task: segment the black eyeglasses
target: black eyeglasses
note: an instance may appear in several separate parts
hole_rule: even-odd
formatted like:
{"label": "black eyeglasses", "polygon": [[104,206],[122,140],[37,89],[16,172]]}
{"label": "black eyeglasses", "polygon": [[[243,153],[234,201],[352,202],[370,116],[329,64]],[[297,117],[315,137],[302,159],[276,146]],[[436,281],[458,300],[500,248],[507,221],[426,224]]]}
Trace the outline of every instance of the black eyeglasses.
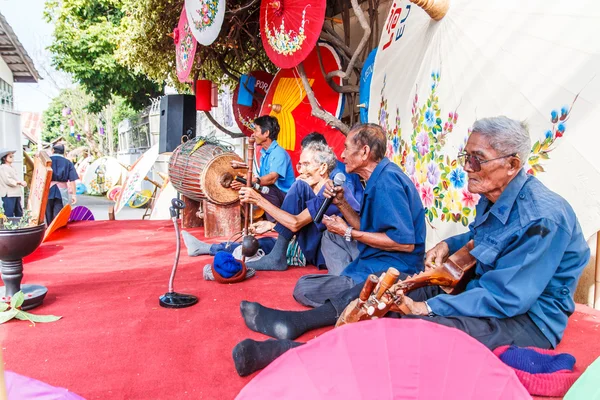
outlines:
{"label": "black eyeglasses", "polygon": [[464,152],[458,154],[458,158],[459,164],[464,168],[468,162],[474,172],[478,172],[481,171],[481,165],[489,162],[509,157],[519,156],[515,153],[487,160],[480,160],[477,156]]}

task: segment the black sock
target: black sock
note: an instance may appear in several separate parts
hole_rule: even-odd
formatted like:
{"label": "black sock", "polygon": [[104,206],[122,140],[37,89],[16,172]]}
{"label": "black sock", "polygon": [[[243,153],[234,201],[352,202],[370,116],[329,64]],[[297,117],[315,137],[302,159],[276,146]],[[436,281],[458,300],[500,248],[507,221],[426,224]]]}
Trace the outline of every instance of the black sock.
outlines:
{"label": "black sock", "polygon": [[234,347],[232,354],[236,370],[239,375],[243,377],[251,374],[256,371],[264,368],[285,352],[291,349],[299,346],[303,344],[289,340],[278,340],[270,339],[264,342],[260,342],[249,339],[245,339]]}
{"label": "black sock", "polygon": [[282,271],[287,269],[287,257],[286,257],[288,245],[290,241],[281,235],[279,235],[271,252],[267,255],[256,261],[246,263],[247,267],[259,271]]}
{"label": "black sock", "polygon": [[271,337],[278,339],[294,339],[311,330],[325,326],[335,325],[337,318],[337,311],[330,302],[326,302],[324,305],[310,310],[302,311],[286,311],[271,309],[263,306],[255,302],[242,301],[240,307],[242,315],[248,328],[256,332],[262,333]]}

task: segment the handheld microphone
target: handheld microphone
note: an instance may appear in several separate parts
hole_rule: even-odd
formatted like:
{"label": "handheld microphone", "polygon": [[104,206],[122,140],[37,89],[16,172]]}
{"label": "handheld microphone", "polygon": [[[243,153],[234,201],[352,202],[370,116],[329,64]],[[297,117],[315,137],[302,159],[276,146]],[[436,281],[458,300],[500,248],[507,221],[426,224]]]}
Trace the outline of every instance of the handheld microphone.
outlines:
{"label": "handheld microphone", "polygon": [[[321,223],[323,217],[326,211],[332,203],[333,199],[332,197],[325,199],[318,211],[314,219],[314,222]],[[340,172],[335,175],[333,180],[334,184],[334,187],[338,187],[343,185],[346,180],[346,176]]]}
{"label": "handheld microphone", "polygon": [[[260,186],[258,183],[254,183],[252,186],[254,189],[263,194],[268,194],[270,190],[269,188],[264,186]],[[247,180],[244,178],[240,176],[236,176],[235,179],[237,181],[245,185],[247,184]]]}

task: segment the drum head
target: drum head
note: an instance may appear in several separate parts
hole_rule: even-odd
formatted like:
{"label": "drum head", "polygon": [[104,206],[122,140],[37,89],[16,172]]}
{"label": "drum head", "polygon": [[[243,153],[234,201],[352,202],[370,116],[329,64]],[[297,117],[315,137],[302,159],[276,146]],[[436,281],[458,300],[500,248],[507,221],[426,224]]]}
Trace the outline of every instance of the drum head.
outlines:
{"label": "drum head", "polygon": [[231,161],[244,162],[236,153],[224,153],[215,157],[207,163],[201,175],[200,181],[204,194],[209,201],[220,205],[226,205],[231,204],[239,200],[238,191],[223,186],[221,182],[224,175],[229,174],[234,176],[243,170],[236,170],[232,168]]}

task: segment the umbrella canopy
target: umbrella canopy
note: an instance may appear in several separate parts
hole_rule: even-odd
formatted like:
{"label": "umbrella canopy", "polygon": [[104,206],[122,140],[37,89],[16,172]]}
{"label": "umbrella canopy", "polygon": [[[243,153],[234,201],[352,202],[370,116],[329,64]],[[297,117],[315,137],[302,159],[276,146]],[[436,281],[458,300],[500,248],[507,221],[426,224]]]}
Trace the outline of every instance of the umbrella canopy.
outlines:
{"label": "umbrella canopy", "polygon": [[188,20],[186,11],[184,6],[181,13],[178,25],[173,32],[173,36],[176,48],[176,68],[178,80],[181,82],[188,82],[196,51],[197,42],[193,34]]}
{"label": "umbrella canopy", "polygon": [[93,156],[89,156],[79,161],[76,165],[76,171],[81,180],[85,175],[86,171],[89,166],[94,160]]}
{"label": "umbrella canopy", "polygon": [[84,206],[77,206],[72,209],[72,210],[69,217],[68,222],[87,221],[91,221],[95,220],[94,216],[91,210],[88,208]]}
{"label": "umbrella canopy", "polygon": [[472,217],[478,197],[466,191],[466,172],[456,163],[457,153],[462,149],[475,119],[503,115],[527,122],[532,140],[532,150],[526,169],[572,204],[587,238],[600,228],[600,193],[598,189],[600,160],[595,154],[600,138],[595,132],[595,120],[600,111],[600,43],[592,39],[600,34],[600,4],[592,0],[563,0],[541,1],[496,0],[480,1],[454,0],[450,2],[447,14],[437,23],[422,9],[406,0],[395,0],[392,6],[380,40],[371,87],[370,121],[380,124],[387,130],[390,140],[387,154],[411,176],[421,194],[430,226],[427,242],[435,242],[464,230]]}
{"label": "umbrella canopy", "polygon": [[149,172],[152,168],[158,157],[158,144],[155,144],[142,155],[131,168],[127,175],[127,177],[120,192],[115,204],[114,211],[115,215],[122,210],[122,209],[136,192],[141,191],[141,184]]}
{"label": "umbrella canopy", "polygon": [[237,396],[237,400],[252,399],[312,399],[344,400],[365,399],[524,399],[531,398],[516,376],[513,370],[501,361],[481,343],[459,330],[421,320],[386,318],[345,325],[328,332],[302,346],[290,350],[277,359],[255,377]]}
{"label": "umbrella canopy", "polygon": [[[345,136],[339,131],[329,126],[321,119],[314,117],[301,80],[296,69],[281,69],[276,75],[270,87],[261,109],[260,115],[268,114],[276,117],[280,125],[280,132],[277,140],[279,144],[289,152],[294,166],[298,161],[301,150],[300,143],[306,134],[315,131],[322,133],[339,158],[344,147]],[[326,81],[320,67],[318,54],[315,48],[303,63],[307,77],[317,100],[322,109],[337,117],[342,114],[342,95],[333,90]],[[323,43],[318,43],[325,73],[340,69],[340,62],[339,58],[331,46]],[[334,82],[341,86],[341,78],[334,78]]]}
{"label": "umbrella canopy", "polygon": [[223,22],[225,11],[225,0],[185,0],[185,9],[191,30],[198,43],[208,47],[218,36]]}
{"label": "umbrella canopy", "polygon": [[82,182],[85,186],[88,194],[95,195],[101,195],[105,193],[115,185],[121,182],[123,173],[126,172],[124,167],[120,164],[116,158],[107,156],[105,157],[101,157],[96,160],[87,167],[83,176]]}
{"label": "umbrella canopy", "polygon": [[[254,127],[253,120],[260,115],[261,104],[257,99],[252,98],[250,107],[238,103],[238,98],[240,89],[240,85],[239,83],[234,92],[232,104],[235,122],[243,133],[247,136],[253,135]],[[263,71],[253,71],[248,74],[251,77],[255,78],[254,87],[254,93],[263,98],[265,97],[273,79],[273,75]]]}
{"label": "umbrella canopy", "polygon": [[177,192],[169,180],[164,182],[159,192],[157,193],[150,218],[152,220],[167,220],[171,218],[169,209],[171,206],[171,202],[173,198],[177,198]]}
{"label": "umbrella canopy", "polygon": [[326,0],[280,0],[262,0],[260,11],[260,25],[262,42],[267,55],[275,65],[281,68],[293,68],[306,59],[314,48],[320,35],[325,18]]}

